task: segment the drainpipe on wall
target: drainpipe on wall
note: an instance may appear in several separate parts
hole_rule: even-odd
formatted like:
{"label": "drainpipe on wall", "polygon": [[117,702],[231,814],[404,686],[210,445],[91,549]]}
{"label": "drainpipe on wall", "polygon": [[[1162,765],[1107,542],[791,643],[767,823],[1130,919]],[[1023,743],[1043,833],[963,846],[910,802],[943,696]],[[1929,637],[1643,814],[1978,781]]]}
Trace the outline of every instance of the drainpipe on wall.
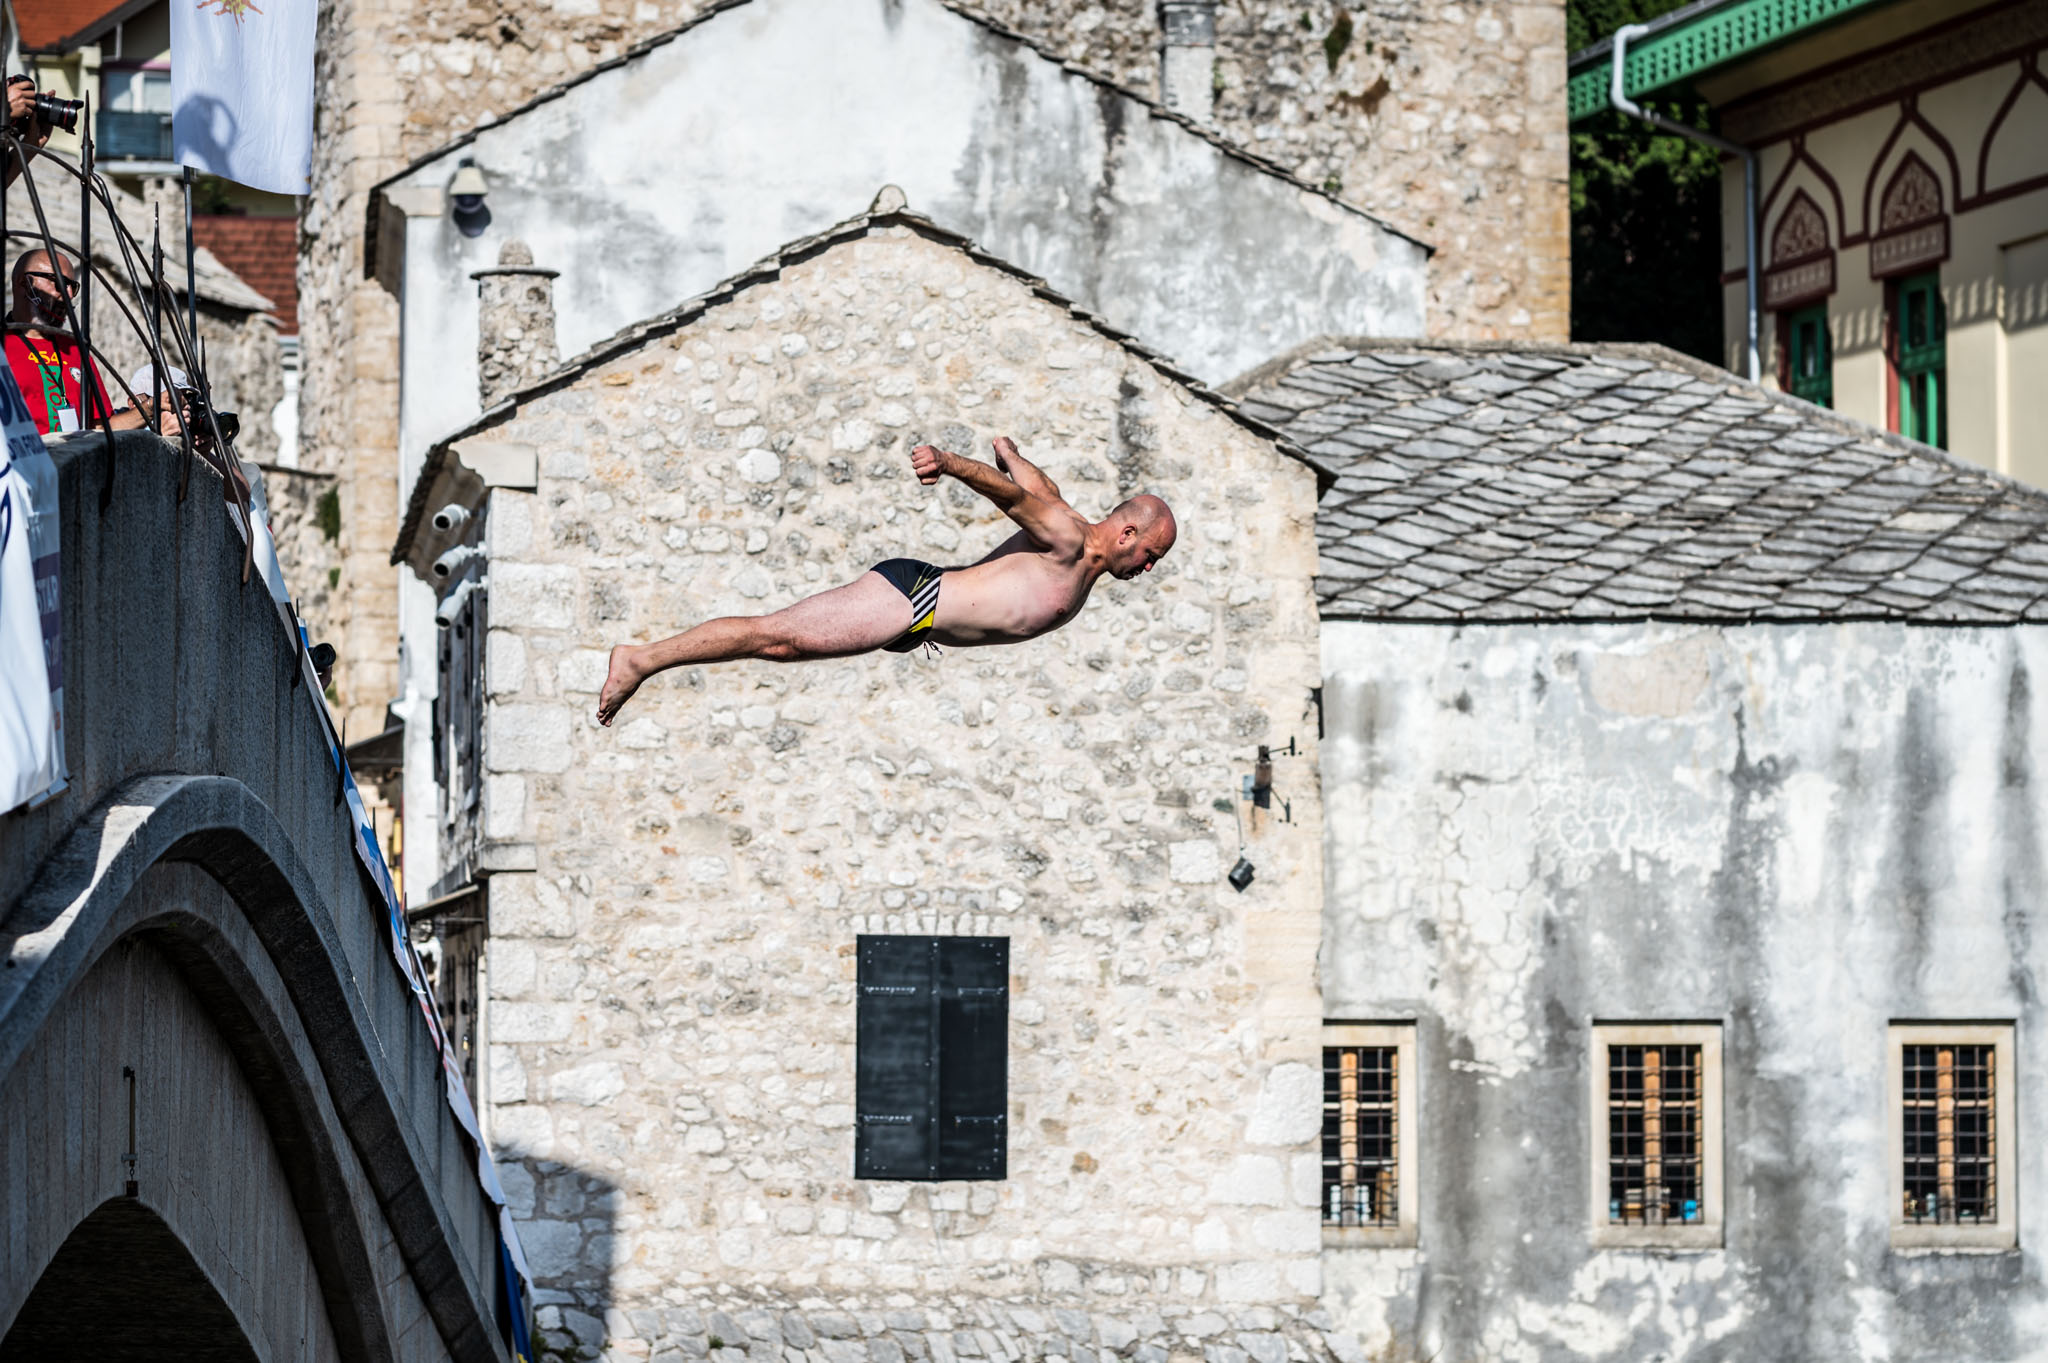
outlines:
{"label": "drainpipe on wall", "polygon": [[1163,35],[1161,54],[1161,96],[1166,106],[1198,123],[1208,124],[1213,118],[1215,65],[1215,37],[1217,0],[1160,0],[1159,6]]}
{"label": "drainpipe on wall", "polygon": [[1761,381],[1759,281],[1759,254],[1757,200],[1757,154],[1751,149],[1699,129],[1648,112],[1626,98],[1624,91],[1624,67],[1628,43],[1650,31],[1647,25],[1635,24],[1620,28],[1612,35],[1610,101],[1613,108],[1672,133],[1689,137],[1741,158],[1744,168],[1746,318],[1747,326],[1746,349],[1748,377],[1753,383]]}

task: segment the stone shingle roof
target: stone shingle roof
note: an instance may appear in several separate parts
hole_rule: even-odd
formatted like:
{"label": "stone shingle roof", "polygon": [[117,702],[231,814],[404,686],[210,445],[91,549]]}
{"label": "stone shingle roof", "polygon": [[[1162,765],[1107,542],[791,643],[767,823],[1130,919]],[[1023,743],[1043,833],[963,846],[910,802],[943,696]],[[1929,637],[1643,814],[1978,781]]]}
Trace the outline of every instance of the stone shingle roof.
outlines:
{"label": "stone shingle roof", "polygon": [[1325,618],[1431,621],[1687,620],[1748,621],[1891,620],[1911,623],[2004,625],[2048,619],[2048,493],[1755,385],[1661,347],[1422,343],[1368,340],[1319,343],[1233,383],[1244,407],[1338,469],[1338,482],[1320,501],[1318,598]]}

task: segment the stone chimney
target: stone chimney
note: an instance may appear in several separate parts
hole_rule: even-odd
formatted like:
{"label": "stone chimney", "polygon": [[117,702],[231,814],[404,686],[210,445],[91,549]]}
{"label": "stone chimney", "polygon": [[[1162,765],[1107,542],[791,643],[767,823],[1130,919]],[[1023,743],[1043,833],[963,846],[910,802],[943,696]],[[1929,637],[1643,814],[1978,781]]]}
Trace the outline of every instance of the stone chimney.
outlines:
{"label": "stone chimney", "polygon": [[558,365],[551,283],[559,271],[534,267],[532,252],[524,242],[512,238],[501,247],[498,267],[471,272],[479,287],[478,367],[481,404],[487,410],[508,393],[551,373]]}
{"label": "stone chimney", "polygon": [[1216,11],[1218,0],[1159,0],[1163,39],[1161,53],[1161,99],[1168,108],[1204,125],[1212,122],[1214,98]]}

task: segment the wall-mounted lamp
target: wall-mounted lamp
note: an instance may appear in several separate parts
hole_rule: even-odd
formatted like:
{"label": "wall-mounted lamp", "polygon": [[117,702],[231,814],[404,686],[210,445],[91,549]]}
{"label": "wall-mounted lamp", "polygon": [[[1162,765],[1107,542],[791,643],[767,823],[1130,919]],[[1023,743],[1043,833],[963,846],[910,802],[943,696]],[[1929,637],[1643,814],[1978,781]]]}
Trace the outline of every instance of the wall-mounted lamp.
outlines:
{"label": "wall-mounted lamp", "polygon": [[431,570],[435,578],[445,581],[471,561],[485,556],[482,547],[471,545],[458,545],[448,550],[434,560]]}
{"label": "wall-mounted lamp", "polygon": [[471,514],[468,508],[459,503],[451,502],[433,515],[431,523],[437,532],[446,533],[461,527],[470,519]]}
{"label": "wall-mounted lamp", "polygon": [[463,235],[473,238],[482,235],[492,218],[484,203],[489,186],[473,158],[465,157],[460,159],[457,170],[448,187],[454,223]]}
{"label": "wall-mounted lamp", "polygon": [[[1259,745],[1253,773],[1242,777],[1242,798],[1258,809],[1270,810],[1273,803],[1273,757],[1302,755],[1291,737],[1286,747],[1276,751],[1268,745]],[[1291,823],[1291,801],[1282,800],[1281,823]]]}
{"label": "wall-mounted lamp", "polygon": [[463,582],[442,601],[435,614],[436,625],[442,629],[451,628],[461,614],[464,603],[473,592],[484,589],[487,579],[473,578]]}

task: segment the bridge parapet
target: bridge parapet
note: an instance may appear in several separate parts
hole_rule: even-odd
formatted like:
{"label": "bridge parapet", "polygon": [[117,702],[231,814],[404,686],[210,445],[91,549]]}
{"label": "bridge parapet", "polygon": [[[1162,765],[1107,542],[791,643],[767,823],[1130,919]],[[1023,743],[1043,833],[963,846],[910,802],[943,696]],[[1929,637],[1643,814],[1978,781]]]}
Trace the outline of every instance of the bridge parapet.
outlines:
{"label": "bridge parapet", "polygon": [[[0,1353],[32,1343],[55,1297],[35,1285],[70,1262],[61,1250],[90,1221],[99,1239],[148,1217],[99,1215],[110,1197],[132,1199],[169,1228],[213,1285],[260,1358],[280,1312],[325,1316],[337,1358],[506,1360],[497,1209],[478,1182],[476,1150],[447,1102],[440,1044],[390,949],[390,914],[353,847],[353,825],[315,695],[260,578],[242,582],[243,544],[222,508],[217,480],[199,468],[182,503],[178,452],[146,432],[77,435],[52,445],[60,475],[67,789],[43,805],[0,816],[0,1225],[29,1227],[0,1252]],[[251,1166],[246,1190],[219,1184],[230,1205],[186,1205],[233,1112],[260,1114],[262,1140],[229,1133],[276,1169],[288,1207],[263,1205],[264,1169]],[[293,1303],[275,1288],[241,1301],[235,1283],[265,1280],[267,1263],[232,1262],[231,1244],[275,1248],[275,1237],[233,1235],[268,1218],[296,1224],[318,1301]],[[209,1023],[180,1054],[150,1017]],[[192,1057],[218,1049],[234,1071],[209,1072]],[[212,1084],[220,1103],[194,1102]]]}

